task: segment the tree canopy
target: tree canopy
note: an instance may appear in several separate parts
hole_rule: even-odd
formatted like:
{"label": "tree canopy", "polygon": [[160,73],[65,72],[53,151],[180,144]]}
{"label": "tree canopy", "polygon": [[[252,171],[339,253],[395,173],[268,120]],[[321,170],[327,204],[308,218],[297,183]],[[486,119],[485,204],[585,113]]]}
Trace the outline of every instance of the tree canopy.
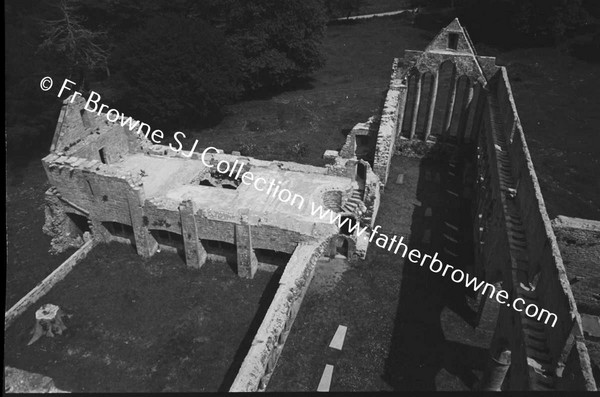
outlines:
{"label": "tree canopy", "polygon": [[112,83],[117,100],[121,103],[124,111],[130,110],[146,119],[163,123],[179,120],[198,121],[207,120],[219,115],[222,107],[238,96],[240,75],[236,54],[227,44],[223,33],[202,20],[196,20],[175,14],[164,16],[154,17],[142,27],[131,34],[119,47],[116,64],[120,75]]}
{"label": "tree canopy", "polygon": [[[324,0],[107,0],[100,2],[93,0],[24,0],[18,3],[6,1],[7,30],[13,37],[27,35],[28,41],[19,43],[8,43],[7,53],[14,57],[7,62],[7,76],[20,76],[23,69],[35,69],[34,75],[49,75],[59,80],[67,76],[99,92],[110,104],[132,112],[135,118],[147,117],[166,123],[176,120],[181,123],[202,123],[217,119],[224,105],[241,97],[282,87],[308,75],[325,63],[320,49],[327,21]],[[22,95],[15,89],[7,88],[7,101]],[[31,67],[32,55],[37,59]]]}
{"label": "tree canopy", "polygon": [[582,0],[489,0],[485,1],[477,0],[455,0],[457,12],[464,24],[469,27],[471,34],[499,45],[540,45],[555,44],[566,38],[570,34],[590,23],[590,17]]}

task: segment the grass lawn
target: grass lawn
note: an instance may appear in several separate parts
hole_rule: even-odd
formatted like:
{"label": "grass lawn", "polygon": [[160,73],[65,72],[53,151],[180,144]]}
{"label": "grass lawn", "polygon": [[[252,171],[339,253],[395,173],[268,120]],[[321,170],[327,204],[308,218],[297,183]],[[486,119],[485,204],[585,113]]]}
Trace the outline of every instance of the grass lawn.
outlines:
{"label": "grass lawn", "polygon": [[[176,254],[160,253],[144,263],[130,246],[113,243],[98,246],[61,282],[39,301],[19,317],[7,331],[5,339],[5,364],[51,377],[58,388],[75,392],[174,392],[227,391],[236,374],[277,288],[280,274],[259,271],[253,280],[241,279],[227,264],[207,262],[199,271],[189,271]],[[44,337],[28,347],[36,311],[44,303],[55,303],[72,314],[66,334],[52,338]]]}

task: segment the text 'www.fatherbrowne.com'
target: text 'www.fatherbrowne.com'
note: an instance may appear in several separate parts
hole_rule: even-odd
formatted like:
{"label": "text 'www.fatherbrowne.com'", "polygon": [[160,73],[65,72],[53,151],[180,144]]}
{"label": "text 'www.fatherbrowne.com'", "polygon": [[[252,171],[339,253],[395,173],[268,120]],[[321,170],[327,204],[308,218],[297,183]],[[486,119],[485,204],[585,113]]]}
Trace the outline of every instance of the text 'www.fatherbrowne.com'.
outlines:
{"label": "text 'www.fatherbrowne.com'", "polygon": [[[546,324],[551,321],[553,328],[557,321],[557,315],[532,303],[526,305],[525,299],[519,298],[511,300],[507,291],[502,289],[497,290],[495,286],[470,275],[462,270],[439,260],[437,251],[433,255],[423,254],[417,249],[410,250],[404,242],[404,237],[399,238],[395,235],[390,238],[385,234],[379,232],[381,227],[377,224],[370,233],[369,242],[373,242],[376,236],[375,244],[397,255],[400,249],[402,258],[408,257],[409,261],[423,267],[427,264],[431,272],[440,273],[442,277],[449,276],[452,281],[458,284],[463,284],[484,296],[489,290],[489,298],[495,298],[498,303],[511,307],[518,312],[524,312],[526,316],[542,321]],[[272,180],[268,182],[263,178],[255,176],[250,170],[242,173],[245,164],[236,161],[232,164],[225,160],[221,160],[216,166],[207,162],[205,157],[209,151],[219,152],[215,147],[209,147],[202,152],[201,159],[205,166],[216,169],[220,173],[229,173],[230,177],[240,178],[243,184],[251,185],[257,190],[265,193],[270,197],[292,206],[298,207],[299,212],[303,210],[306,202],[303,196],[282,187],[282,181]],[[331,224],[336,224],[340,229],[344,228],[351,234],[355,233],[359,237],[367,232],[368,227],[360,227],[359,223],[348,217],[342,217],[342,214],[326,209],[310,200],[310,207],[311,215],[327,221]]]}
{"label": "text 'www.fatherbrowne.com'", "polygon": [[[442,278],[448,276],[454,283],[463,284],[484,296],[489,289],[489,298],[495,298],[498,303],[511,307],[518,312],[524,312],[526,316],[547,324],[551,320],[553,328],[557,321],[557,315],[532,303],[526,305],[525,299],[519,298],[511,300],[508,292],[502,289],[496,290],[495,286],[470,275],[462,270],[439,260],[437,251],[434,255],[422,254],[418,249],[410,249],[404,242],[404,237],[399,238],[395,235],[390,238],[385,234],[379,232],[381,227],[377,225],[371,231],[369,238],[370,243],[377,236],[376,245],[396,254],[401,250],[401,258],[408,257],[409,261],[422,267],[429,263],[429,270],[434,273],[441,273]],[[235,174],[237,170],[236,179],[241,177],[242,183],[248,185],[252,185],[255,189],[292,206],[297,206],[300,211],[304,208],[305,200],[302,196],[282,187],[282,182],[273,180],[268,181],[260,177],[256,178],[250,171],[243,172],[243,164],[231,164],[226,161],[221,161],[216,166],[217,172]],[[103,109],[108,109],[105,114],[108,121],[113,122],[120,121],[122,126],[129,126],[130,131],[136,129],[138,134],[145,133],[145,137],[158,145],[164,137],[163,131],[157,129],[153,131],[148,124],[134,120],[100,102],[101,96],[92,90],[83,108],[87,111],[103,115]],[[359,223],[330,210],[316,204],[311,200],[311,215],[338,225],[340,229],[344,227],[350,232],[360,236],[367,232],[367,227],[360,228]],[[40,81],[40,88],[44,91],[49,91],[53,85],[53,79],[47,76]],[[75,85],[73,81],[65,79],[57,96],[72,90],[70,86]],[[186,135],[178,130],[173,136],[180,147],[174,148],[169,142],[169,147],[176,152],[182,152],[182,145],[178,138]],[[214,165],[206,162],[205,157],[210,150],[218,151],[215,147],[209,147],[202,152],[201,159],[203,163],[211,169]],[[192,148],[187,154],[181,153],[184,157],[191,157],[198,143],[197,139]],[[76,97],[82,94],[75,90],[71,97],[71,104]]]}
{"label": "text 'www.fatherbrowne.com'", "polygon": [[[479,292],[484,296],[489,290],[489,298],[495,298],[498,303],[511,307],[518,312],[524,312],[526,316],[547,324],[551,321],[551,326],[554,327],[557,321],[557,315],[532,303],[526,305],[525,299],[519,298],[511,300],[507,291],[502,289],[497,290],[495,286],[477,278],[449,264],[445,264],[439,260],[437,251],[434,255],[422,254],[418,249],[410,249],[404,242],[404,237],[399,238],[395,235],[390,238],[385,234],[379,232],[381,226],[376,224],[369,237],[369,243],[377,236],[374,244],[396,254],[400,253],[402,258],[408,257],[408,261],[423,267],[429,262],[429,270],[434,273],[440,273],[442,277],[449,276],[452,281],[458,284],[463,284],[468,288],[472,288],[475,292]],[[356,232],[358,237],[366,232],[367,228],[360,228],[357,222],[352,222],[348,216],[342,219],[341,215],[328,209],[324,210],[319,204],[316,208],[313,204],[312,215],[318,215],[322,219],[328,218],[331,224],[337,223],[340,228],[345,227],[352,233]]]}

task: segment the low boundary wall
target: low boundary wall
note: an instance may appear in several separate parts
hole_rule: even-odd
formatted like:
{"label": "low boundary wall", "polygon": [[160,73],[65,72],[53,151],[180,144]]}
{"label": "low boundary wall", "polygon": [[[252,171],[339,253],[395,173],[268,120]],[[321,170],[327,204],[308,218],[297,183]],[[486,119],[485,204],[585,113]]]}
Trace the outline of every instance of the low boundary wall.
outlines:
{"label": "low boundary wall", "polygon": [[313,277],[317,261],[329,244],[329,239],[314,243],[304,243],[299,245],[290,259],[280,280],[278,289],[256,335],[235,379],[229,391],[234,392],[247,392],[264,391],[274,370],[303,299]]}

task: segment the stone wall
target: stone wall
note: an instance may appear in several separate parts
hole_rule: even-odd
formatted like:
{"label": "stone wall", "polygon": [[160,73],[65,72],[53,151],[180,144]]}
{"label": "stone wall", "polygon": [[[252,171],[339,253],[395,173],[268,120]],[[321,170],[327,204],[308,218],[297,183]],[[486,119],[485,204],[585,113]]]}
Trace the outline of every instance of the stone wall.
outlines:
{"label": "stone wall", "polygon": [[264,391],[272,374],[299,309],[304,296],[313,277],[317,260],[323,253],[329,241],[325,240],[320,242],[299,245],[286,266],[285,270],[281,277],[278,289],[276,293],[236,377],[229,392],[249,392]]}
{"label": "stone wall", "polygon": [[[498,268],[502,270],[503,288],[509,292],[512,298],[526,297],[527,303],[534,302],[540,308],[555,314],[559,318],[554,327],[551,323],[539,325],[510,308],[505,317],[499,316],[497,327],[511,340],[512,359],[510,384],[512,389],[537,389],[543,383],[547,387],[562,390],[596,390],[588,355],[583,339],[581,320],[569,283],[557,242],[550,223],[513,98],[506,69],[502,68],[491,80],[488,86],[482,133],[486,137],[480,137],[480,180],[488,178],[489,182],[479,186],[480,193],[476,205],[475,220],[483,218],[476,236],[481,252],[479,256],[483,261],[487,276],[496,276]],[[547,352],[546,374],[540,374],[534,369],[541,361],[537,348]],[[534,345],[527,327],[539,327],[541,340]],[[502,246],[486,243],[491,240],[505,246],[508,257],[501,255]],[[489,227],[494,225],[503,224],[505,228]],[[492,195],[492,199],[485,199],[487,193]],[[481,161],[483,155],[487,160]]]}
{"label": "stone wall", "polygon": [[388,177],[391,162],[395,149],[395,145],[398,125],[402,125],[403,106],[406,101],[406,93],[407,89],[406,85],[402,82],[398,67],[398,59],[395,58],[392,67],[392,76],[381,115],[378,133],[373,166],[373,170],[380,180],[382,189],[385,185]]}
{"label": "stone wall", "polygon": [[[142,134],[137,134],[138,128],[128,129],[129,124],[121,125],[120,119],[115,122],[108,121],[105,113],[98,114],[84,110],[85,99],[81,97],[76,97],[71,104],[72,97],[68,97],[64,102],[51,148],[51,152],[60,155],[66,155],[111,163],[119,161],[129,153],[136,153],[146,151],[153,144],[144,135],[147,129],[142,130]],[[103,160],[100,154],[100,150],[103,150]],[[113,113],[110,118],[115,118]]]}
{"label": "stone wall", "polygon": [[50,154],[42,160],[50,184],[56,188],[62,198],[75,205],[86,210],[93,219],[131,224],[127,192],[137,186],[142,186],[141,177],[122,173],[98,161]]}
{"label": "stone wall", "polygon": [[[511,143],[509,151],[517,186],[516,196],[523,215],[524,227],[526,234],[529,263],[529,278],[532,282],[539,274],[536,290],[539,298],[540,306],[557,314],[559,320],[555,327],[546,327],[545,329],[551,356],[558,360],[572,329],[572,321],[576,323],[575,330],[577,342],[582,342],[582,332],[581,321],[570,286],[558,245],[549,220],[542,195],[515,106],[506,70],[503,66],[499,78],[496,92],[501,111],[504,115],[505,135]],[[582,377],[590,377],[591,382],[585,384],[573,385],[585,390],[594,383],[585,346],[577,351],[577,357],[582,367],[572,369],[575,374],[581,372]]]}
{"label": "stone wall", "polygon": [[[53,237],[55,251],[63,250],[79,242],[68,237],[68,220],[65,213],[69,212],[86,217],[90,222],[92,231],[97,239],[104,241],[116,240],[125,242],[122,238],[111,235],[102,222],[115,222],[131,226],[134,231],[134,241],[139,253],[145,257],[151,256],[158,246],[150,232],[162,230],[177,234],[183,237],[188,235],[182,231],[182,215],[179,208],[168,203],[162,203],[144,199],[143,186],[140,177],[122,173],[112,167],[94,160],[80,159],[52,154],[44,158],[43,162],[50,183],[57,188],[48,193],[46,208],[47,217],[45,231]],[[247,250],[251,256],[254,249],[267,249],[291,254],[299,243],[315,239],[292,230],[286,230],[266,225],[261,225],[251,216],[247,221],[252,244]],[[241,224],[241,215],[224,217],[214,211],[198,208],[193,216],[197,229],[197,235],[200,240],[210,240],[239,245],[236,226]]]}

